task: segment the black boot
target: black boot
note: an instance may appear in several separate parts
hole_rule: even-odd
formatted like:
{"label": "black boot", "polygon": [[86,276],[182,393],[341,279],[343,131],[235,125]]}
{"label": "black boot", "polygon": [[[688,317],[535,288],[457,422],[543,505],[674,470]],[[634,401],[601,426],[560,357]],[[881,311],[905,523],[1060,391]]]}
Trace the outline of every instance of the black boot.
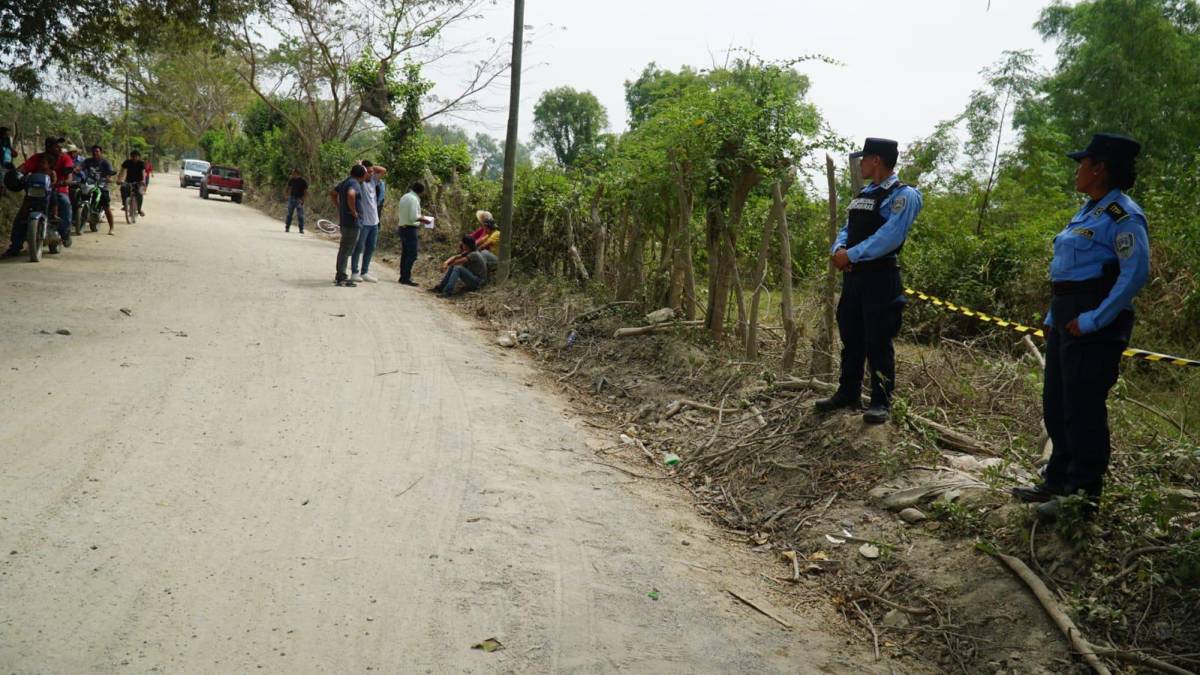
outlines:
{"label": "black boot", "polygon": [[1015,487],[1010,490],[1010,494],[1017,499],[1024,502],[1035,503],[1039,503],[1048,502],[1066,493],[1063,489],[1053,484],[1044,482],[1039,484]]}
{"label": "black boot", "polygon": [[870,406],[868,410],[863,414],[863,418],[866,423],[873,424],[881,424],[890,420],[890,409],[887,405],[878,404]]}
{"label": "black boot", "polygon": [[815,408],[819,413],[831,412],[843,408],[856,410],[860,410],[862,406],[860,398],[856,396],[844,395],[839,392],[828,398],[815,401]]}

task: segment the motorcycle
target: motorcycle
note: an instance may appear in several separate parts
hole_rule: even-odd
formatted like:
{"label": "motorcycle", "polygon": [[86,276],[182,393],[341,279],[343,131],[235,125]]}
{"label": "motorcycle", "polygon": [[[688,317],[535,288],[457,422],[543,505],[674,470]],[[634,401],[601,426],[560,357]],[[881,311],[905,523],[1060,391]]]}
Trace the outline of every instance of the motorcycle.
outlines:
{"label": "motorcycle", "polygon": [[102,190],[99,183],[86,180],[80,183],[80,200],[81,206],[78,219],[75,226],[76,234],[82,234],[85,222],[91,232],[98,232],[100,214],[102,213],[101,204]]}
{"label": "motorcycle", "polygon": [[46,186],[38,184],[28,184],[25,188],[26,198],[40,204],[41,208],[31,208],[29,212],[26,241],[31,262],[41,262],[43,246],[48,246],[51,253],[56,255],[62,242],[61,238],[56,228],[49,228],[49,217],[45,210],[46,200],[49,195],[49,191]]}

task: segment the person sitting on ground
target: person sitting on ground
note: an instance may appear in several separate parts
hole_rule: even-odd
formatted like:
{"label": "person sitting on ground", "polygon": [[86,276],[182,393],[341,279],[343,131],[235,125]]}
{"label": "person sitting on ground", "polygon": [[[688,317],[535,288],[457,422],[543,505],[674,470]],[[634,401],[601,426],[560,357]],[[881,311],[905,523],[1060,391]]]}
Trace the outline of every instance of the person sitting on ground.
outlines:
{"label": "person sitting on ground", "polygon": [[[494,256],[498,256],[500,244],[500,233],[491,212],[481,210],[476,212],[476,217],[482,225],[469,235],[475,241],[476,249],[481,252],[487,251]],[[459,256],[455,255],[444,261],[441,268],[445,271],[449,269],[453,260]]]}
{"label": "person sitting on ground", "polygon": [[499,255],[501,233],[495,220],[492,218],[490,213],[485,212],[486,217],[483,221],[485,231],[483,235],[475,238],[478,251],[487,251],[497,256]]}
{"label": "person sitting on ground", "polygon": [[429,290],[448,298],[454,295],[458,282],[463,281],[464,292],[475,291],[487,282],[488,274],[487,262],[482,253],[476,250],[475,240],[468,235],[463,235],[460,242],[458,255],[450,259],[448,268],[441,281]]}

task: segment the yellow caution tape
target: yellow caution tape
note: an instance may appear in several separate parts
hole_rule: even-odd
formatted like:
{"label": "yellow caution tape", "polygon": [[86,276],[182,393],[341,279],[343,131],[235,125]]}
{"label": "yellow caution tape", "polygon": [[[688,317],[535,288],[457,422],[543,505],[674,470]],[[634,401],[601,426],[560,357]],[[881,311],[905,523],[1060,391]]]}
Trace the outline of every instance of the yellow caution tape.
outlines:
{"label": "yellow caution tape", "polygon": [[[1044,338],[1044,332],[1040,329],[1027,326],[988,315],[906,287],[905,294],[918,299],[980,321],[993,324],[1003,328],[1007,328],[1019,333],[1033,335]],[[1191,367],[1200,367],[1200,361],[1143,350],[1130,348],[1122,352],[1125,357],[1154,362],[1168,363],[1172,365]]]}

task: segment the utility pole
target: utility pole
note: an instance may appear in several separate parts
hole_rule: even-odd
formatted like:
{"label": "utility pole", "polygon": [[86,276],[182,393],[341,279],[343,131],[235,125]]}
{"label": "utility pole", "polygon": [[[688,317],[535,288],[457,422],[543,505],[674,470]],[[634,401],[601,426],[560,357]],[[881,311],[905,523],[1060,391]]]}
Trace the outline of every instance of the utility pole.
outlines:
{"label": "utility pole", "polygon": [[129,73],[127,68],[124,74],[124,109],[123,124],[125,145],[124,150],[125,156],[128,156],[131,148],[130,146],[129,115]]}
{"label": "utility pole", "polygon": [[504,159],[502,191],[501,232],[500,258],[497,272],[499,283],[507,280],[511,270],[513,243],[513,208],[515,173],[515,162],[517,151],[521,68],[523,45],[524,11],[524,0],[515,0],[510,83],[510,101]]}

